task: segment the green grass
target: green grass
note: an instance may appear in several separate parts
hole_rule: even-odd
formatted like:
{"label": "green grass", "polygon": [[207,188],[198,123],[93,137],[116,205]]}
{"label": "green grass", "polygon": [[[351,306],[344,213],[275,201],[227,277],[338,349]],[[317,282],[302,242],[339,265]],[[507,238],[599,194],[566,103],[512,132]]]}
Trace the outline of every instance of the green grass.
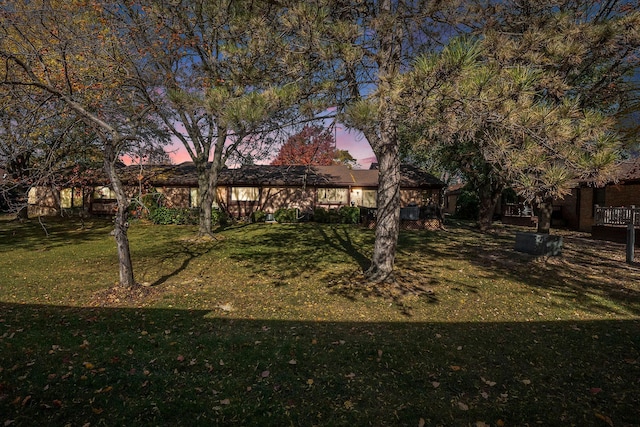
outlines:
{"label": "green grass", "polygon": [[591,241],[578,234],[565,233],[565,254],[560,258],[537,259],[512,251],[515,228],[503,228],[485,235],[458,224],[446,231],[402,233],[397,257],[398,287],[379,290],[361,284],[356,272],[367,265],[374,232],[348,226],[307,224],[295,225],[252,225],[222,230],[213,241],[194,240],[195,228],[132,223],[130,237],[137,279],[147,285],[135,293],[109,292],[117,278],[117,259],[109,222],[45,221],[48,237],[37,220],[21,223],[0,219],[0,423],[7,425],[378,425],[533,425],[640,426],[640,267],[624,263],[624,246]]}

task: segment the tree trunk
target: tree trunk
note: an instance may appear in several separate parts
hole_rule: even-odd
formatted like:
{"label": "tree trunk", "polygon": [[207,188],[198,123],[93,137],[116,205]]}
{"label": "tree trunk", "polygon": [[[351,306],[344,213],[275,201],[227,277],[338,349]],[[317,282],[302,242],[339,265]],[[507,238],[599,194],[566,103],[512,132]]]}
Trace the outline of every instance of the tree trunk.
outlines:
{"label": "tree trunk", "polygon": [[486,231],[490,229],[492,225],[496,206],[502,192],[502,187],[494,185],[490,183],[479,189],[478,195],[479,197],[479,207],[478,226],[481,231]]}
{"label": "tree trunk", "polygon": [[212,212],[212,205],[217,196],[217,186],[220,172],[224,165],[224,159],[223,152],[227,134],[226,131],[222,131],[218,125],[220,133],[217,137],[214,153],[213,161],[210,168],[207,168],[207,158],[196,165],[197,170],[200,195],[200,214],[198,236],[213,235]]}
{"label": "tree trunk", "polygon": [[544,234],[549,234],[551,225],[551,215],[553,210],[552,199],[546,199],[538,204],[537,209],[537,219],[538,217],[537,233]]}
{"label": "tree trunk", "polygon": [[366,280],[375,283],[394,282],[393,271],[400,226],[400,162],[397,124],[400,118],[396,104],[394,83],[399,73],[402,32],[401,27],[393,12],[393,1],[385,0],[380,3],[380,44],[376,61],[379,67],[378,74],[378,111],[382,112],[373,126],[364,132],[377,157],[379,169],[377,204],[377,221],[374,248],[371,265],[365,273]]}
{"label": "tree trunk", "polygon": [[114,166],[117,159],[115,152],[111,146],[105,147],[104,166],[107,176],[110,180],[117,199],[117,211],[115,217],[115,223],[114,236],[116,241],[119,264],[119,285],[126,288],[130,288],[136,286],[133,270],[128,237],[128,223],[127,219],[128,215],[128,199]]}
{"label": "tree trunk", "polygon": [[211,217],[212,215],[212,208],[209,195],[209,171],[207,168],[207,160],[198,159],[193,163],[195,163],[198,179],[199,219],[198,236],[211,235],[212,231]]}
{"label": "tree trunk", "polygon": [[398,145],[392,137],[390,141],[385,141],[376,152],[379,165],[379,184],[377,196],[377,220],[374,249],[370,268],[364,273],[368,281],[375,283],[390,282],[394,281],[393,271],[400,224],[400,162]]}

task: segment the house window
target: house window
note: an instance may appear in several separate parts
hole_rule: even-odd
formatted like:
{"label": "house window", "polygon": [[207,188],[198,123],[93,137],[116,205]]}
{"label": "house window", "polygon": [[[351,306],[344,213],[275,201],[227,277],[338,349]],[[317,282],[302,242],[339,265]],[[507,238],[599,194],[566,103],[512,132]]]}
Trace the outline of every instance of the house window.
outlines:
{"label": "house window", "polygon": [[372,208],[376,208],[377,204],[377,191],[375,190],[363,190],[362,205],[363,207]]}
{"label": "house window", "polygon": [[29,189],[28,196],[28,204],[34,205],[37,203],[38,197],[38,193],[36,187],[32,187]]}
{"label": "house window", "polygon": [[81,188],[66,188],[60,191],[60,207],[64,209],[78,208],[83,206],[83,194]]}
{"label": "house window", "polygon": [[105,186],[103,187],[99,187],[95,188],[93,195],[94,200],[95,199],[116,199],[116,195],[115,192],[110,188]]}
{"label": "house window", "polygon": [[255,201],[259,200],[259,187],[232,187],[231,201]]}
{"label": "house window", "polygon": [[199,207],[199,193],[198,188],[190,188],[190,206],[191,208],[195,208]]}
{"label": "house window", "polygon": [[319,188],[317,193],[318,195],[318,203],[329,204],[342,204],[346,205],[348,202],[348,189],[342,188]]}

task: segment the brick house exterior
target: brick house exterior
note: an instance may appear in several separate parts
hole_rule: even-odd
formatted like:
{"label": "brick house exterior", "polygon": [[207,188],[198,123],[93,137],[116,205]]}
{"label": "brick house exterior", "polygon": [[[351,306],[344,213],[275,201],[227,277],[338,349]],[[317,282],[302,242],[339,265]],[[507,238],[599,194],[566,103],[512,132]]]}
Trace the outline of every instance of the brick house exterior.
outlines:
{"label": "brick house exterior", "polygon": [[[316,207],[337,208],[343,206],[356,206],[375,209],[376,193],[378,185],[378,171],[374,169],[366,170],[354,170],[342,165],[330,166],[286,166],[252,165],[234,169],[225,169],[220,173],[216,204],[231,216],[237,218],[247,217],[258,209],[270,214],[281,208],[298,208],[301,213],[312,213]],[[120,175],[129,197],[154,191],[163,194],[162,202],[164,206],[175,208],[198,208],[198,187],[195,166],[190,161],[179,165],[145,166],[121,166]],[[101,172],[91,170],[89,179],[84,179],[82,187],[55,189],[34,186],[29,195],[29,215],[50,215],[60,213],[61,209],[82,211],[88,214],[109,215],[115,208],[115,202],[107,180]],[[413,206],[440,205],[443,183],[431,175],[413,166],[403,165],[401,169],[401,181],[400,198],[402,207]]]}

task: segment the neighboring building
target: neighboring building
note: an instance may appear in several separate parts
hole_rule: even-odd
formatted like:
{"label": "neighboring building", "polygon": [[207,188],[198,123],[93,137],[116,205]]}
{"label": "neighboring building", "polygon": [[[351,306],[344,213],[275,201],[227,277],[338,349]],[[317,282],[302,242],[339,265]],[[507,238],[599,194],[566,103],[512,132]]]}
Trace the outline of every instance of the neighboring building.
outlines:
{"label": "neighboring building", "polygon": [[[607,227],[602,228],[595,217],[596,207],[628,207],[633,206],[640,207],[640,158],[621,163],[615,181],[601,187],[597,187],[576,181],[570,193],[563,198],[553,201],[552,227],[564,227],[569,229],[587,232],[593,232],[596,237],[607,238],[607,234],[619,231]],[[522,203],[502,203],[500,209],[502,221],[509,224],[520,225],[535,227],[538,221],[531,206]],[[447,212],[454,212],[459,189],[452,187],[445,192],[445,206]]]}
{"label": "neighboring building", "polygon": [[453,215],[456,213],[456,210],[458,198],[463,191],[464,183],[457,183],[448,186],[444,193],[444,211],[446,214]]}
{"label": "neighboring building", "polygon": [[[312,214],[315,208],[338,208],[342,206],[357,206],[375,211],[378,182],[378,170],[354,170],[342,165],[336,166],[288,166],[250,165],[235,169],[225,169],[220,173],[216,204],[235,218],[249,217],[256,210],[273,213],[280,208],[298,208],[302,214]],[[163,204],[168,207],[193,208],[198,206],[198,187],[195,166],[190,162],[177,165],[151,166],[129,166],[122,169],[120,174],[130,196],[148,193],[154,190],[163,195]],[[83,187],[58,189],[56,193],[49,188],[40,187],[32,189],[29,200],[30,215],[48,215],[57,213],[61,209],[76,209],[92,214],[111,214],[115,208],[115,197],[104,174],[92,170],[90,179],[83,177]],[[433,176],[413,166],[403,164],[400,195],[402,207],[439,206],[444,183]]]}

